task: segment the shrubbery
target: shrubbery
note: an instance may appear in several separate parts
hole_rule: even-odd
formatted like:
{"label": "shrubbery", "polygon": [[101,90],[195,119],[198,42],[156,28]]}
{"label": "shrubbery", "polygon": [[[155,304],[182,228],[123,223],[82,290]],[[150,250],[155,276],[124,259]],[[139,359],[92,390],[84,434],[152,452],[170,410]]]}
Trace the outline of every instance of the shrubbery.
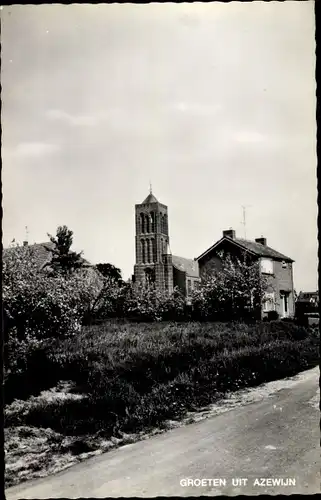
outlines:
{"label": "shrubbery", "polygon": [[116,435],[118,431],[131,432],[162,424],[167,418],[178,418],[188,411],[213,402],[227,391],[250,386],[293,375],[300,371],[318,365],[318,332],[297,327],[290,323],[279,321],[257,325],[250,325],[239,323],[134,323],[114,320],[105,324],[86,327],[78,336],[59,340],[46,353],[46,365],[51,377],[54,373],[57,380],[70,380],[76,383],[77,391],[86,395],[84,399],[77,401],[70,400],[54,402],[42,407],[36,407],[26,413],[16,413],[8,416],[6,425],[33,425],[51,428],[64,434],[79,435],[100,432],[107,436]]}
{"label": "shrubbery", "polygon": [[110,318],[125,318],[137,321],[152,321],[175,320],[180,320],[184,319],[186,310],[185,300],[180,291],[176,289],[170,295],[164,291],[157,290],[155,286],[151,285],[147,286],[134,286],[128,283],[116,284],[107,280],[101,292],[94,305],[91,316],[93,322],[103,320]]}
{"label": "shrubbery", "polygon": [[154,286],[145,287],[141,286],[137,286],[132,288],[125,303],[124,317],[146,321],[178,320],[184,318],[185,306],[185,300],[177,288],[170,296],[168,293],[157,290]]}
{"label": "shrubbery", "polygon": [[[258,276],[255,267],[227,261],[224,272],[210,276],[200,290],[196,291],[191,298],[191,305],[187,306],[185,299],[176,288],[171,295],[159,291],[153,286],[142,287],[103,277],[95,280],[88,270],[80,269],[70,273],[47,273],[39,270],[38,263],[32,247],[17,247],[4,254],[3,263],[3,307],[5,319],[5,387],[9,398],[27,396],[32,391],[49,386],[61,377],[70,378],[74,377],[99,399],[106,389],[106,383],[116,377],[125,377],[126,394],[129,399],[148,387],[151,391],[156,382],[162,384],[193,372],[197,380],[205,370],[208,363],[213,367],[210,356],[214,356],[218,368],[225,358],[218,360],[217,353],[229,349],[225,365],[229,366],[232,350],[250,349],[254,357],[256,346],[276,342],[294,342],[296,350],[299,342],[310,341],[309,330],[288,322],[273,321],[268,323],[257,322],[252,326],[237,322],[225,324],[216,322],[231,319],[255,319],[255,313],[262,300],[265,284]],[[81,332],[82,324],[108,320],[108,318],[123,318],[121,322],[114,321],[114,326],[87,329],[84,337]],[[130,321],[155,322],[149,328],[142,326],[144,332],[148,331],[148,335],[142,338],[139,324],[137,332]],[[76,337],[65,345],[60,342],[71,337],[76,333]],[[215,324],[197,323],[196,321],[216,320]],[[162,321],[175,321],[180,323],[156,324]],[[101,332],[109,339],[100,338]],[[184,324],[189,318],[195,321]]]}
{"label": "shrubbery", "polygon": [[15,246],[3,254],[3,286],[2,290],[5,343],[5,374],[6,378],[10,373],[20,373],[24,371],[28,356],[35,350],[41,347],[48,339],[64,337],[79,332],[83,318],[91,304],[96,290],[96,285],[92,284],[85,276],[78,273],[65,277],[58,275],[53,277],[39,270],[39,264],[32,247],[24,246]]}
{"label": "shrubbery", "polygon": [[120,317],[143,321],[182,320],[209,320],[220,321],[241,320],[245,321],[260,319],[261,305],[267,285],[266,280],[259,275],[257,263],[253,264],[239,261],[235,262],[228,258],[223,262],[221,271],[209,274],[201,287],[190,296],[188,306],[180,290],[176,289],[168,296],[168,292],[157,290],[154,284],[143,285],[124,283],[120,286],[109,281],[102,291],[96,305],[94,318],[103,319],[114,317]]}
{"label": "shrubbery", "polygon": [[239,260],[232,260],[231,257],[226,257],[222,263],[222,267],[220,271],[214,270],[203,277],[204,282],[202,287],[194,292],[192,299],[193,313],[194,317],[201,319],[214,320],[247,320],[261,318],[257,311],[261,311],[261,306],[267,286],[267,281],[259,273],[257,263],[249,263]]}

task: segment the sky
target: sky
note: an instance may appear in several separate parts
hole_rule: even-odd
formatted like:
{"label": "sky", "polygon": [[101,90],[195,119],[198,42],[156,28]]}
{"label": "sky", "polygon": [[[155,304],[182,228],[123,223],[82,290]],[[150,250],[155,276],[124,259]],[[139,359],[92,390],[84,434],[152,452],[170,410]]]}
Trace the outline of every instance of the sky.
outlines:
{"label": "sky", "polygon": [[[134,206],[148,196],[150,180],[155,195],[169,210],[170,247],[173,254],[189,258],[196,257],[221,238],[223,229],[235,228],[237,237],[253,238],[265,236],[269,246],[294,259],[294,285],[297,290],[317,290],[317,229],[315,36],[314,2],[280,2],[160,4],[42,5],[14,5],[1,8],[2,54],[2,118],[3,245],[7,247],[14,237],[19,243],[27,238],[30,243],[48,241],[47,233],[54,234],[59,225],[67,225],[74,233],[74,247],[93,263],[109,262],[121,268],[124,280],[131,276],[135,259],[135,235]],[[244,229],[242,206],[246,206],[246,225]]]}

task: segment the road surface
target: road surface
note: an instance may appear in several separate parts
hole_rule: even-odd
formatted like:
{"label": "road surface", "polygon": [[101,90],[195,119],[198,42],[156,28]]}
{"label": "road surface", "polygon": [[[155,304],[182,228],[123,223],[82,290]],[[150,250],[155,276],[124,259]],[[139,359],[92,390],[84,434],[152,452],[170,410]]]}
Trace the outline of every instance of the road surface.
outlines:
{"label": "road surface", "polygon": [[[303,493],[312,494],[320,492],[319,410],[317,405],[319,389],[319,369],[308,370],[302,379],[294,383],[292,387],[285,387],[260,401],[245,405],[202,421],[172,430],[143,441],[128,445],[102,455],[91,458],[68,469],[49,477],[30,481],[8,489],[6,495],[7,500],[64,497],[70,498],[89,497],[143,497],[166,496],[234,495],[283,494]],[[270,485],[276,479],[285,481],[283,485]],[[245,484],[237,485],[237,478],[242,478]]]}

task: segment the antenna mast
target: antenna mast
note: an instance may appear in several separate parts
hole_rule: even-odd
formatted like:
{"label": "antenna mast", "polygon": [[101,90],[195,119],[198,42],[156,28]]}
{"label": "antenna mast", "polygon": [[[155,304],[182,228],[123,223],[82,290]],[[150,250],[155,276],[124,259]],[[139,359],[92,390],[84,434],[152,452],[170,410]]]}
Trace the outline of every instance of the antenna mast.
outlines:
{"label": "antenna mast", "polygon": [[246,239],[246,209],[250,207],[250,205],[242,205],[243,215],[243,221],[240,223],[243,225],[244,229],[244,239]]}

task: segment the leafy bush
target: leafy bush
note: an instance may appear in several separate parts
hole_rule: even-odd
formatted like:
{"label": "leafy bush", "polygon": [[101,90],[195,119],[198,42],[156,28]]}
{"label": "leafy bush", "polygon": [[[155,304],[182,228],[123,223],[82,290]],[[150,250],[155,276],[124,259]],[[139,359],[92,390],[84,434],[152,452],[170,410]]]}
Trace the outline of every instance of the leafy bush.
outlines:
{"label": "leafy bush", "polygon": [[89,322],[103,321],[109,318],[121,318],[126,316],[126,304],[131,288],[130,284],[117,282],[107,277],[103,277],[101,290],[92,306],[90,314]]}
{"label": "leafy bush", "polygon": [[95,286],[80,272],[66,278],[62,276],[52,277],[40,271],[36,256],[32,247],[15,245],[3,254],[3,304],[5,347],[4,353],[5,363],[5,378],[12,373],[21,374],[25,369],[28,357],[49,339],[63,337],[79,332],[83,318],[91,304],[97,291]]}
{"label": "leafy bush", "polygon": [[148,285],[150,286],[137,286],[133,287],[130,297],[125,306],[127,317],[142,321],[152,321],[175,320],[183,319],[185,314],[185,300],[177,287],[170,295],[165,291],[160,291],[154,286]]}
{"label": "leafy bush", "polygon": [[184,318],[185,312],[185,299],[176,288],[171,294],[158,290],[154,285],[144,286],[139,286],[126,283],[122,285],[111,283],[107,280],[94,306],[93,319],[100,320],[110,318],[129,318],[136,321],[150,321],[179,320]]}
{"label": "leafy bush", "polygon": [[260,275],[257,263],[250,263],[244,262],[238,259],[234,260],[228,256],[222,262],[222,270],[207,271],[202,287],[194,292],[192,300],[194,318],[201,319],[220,320],[229,321],[234,319],[241,320],[260,319],[261,306],[264,295],[267,288],[267,281]]}

